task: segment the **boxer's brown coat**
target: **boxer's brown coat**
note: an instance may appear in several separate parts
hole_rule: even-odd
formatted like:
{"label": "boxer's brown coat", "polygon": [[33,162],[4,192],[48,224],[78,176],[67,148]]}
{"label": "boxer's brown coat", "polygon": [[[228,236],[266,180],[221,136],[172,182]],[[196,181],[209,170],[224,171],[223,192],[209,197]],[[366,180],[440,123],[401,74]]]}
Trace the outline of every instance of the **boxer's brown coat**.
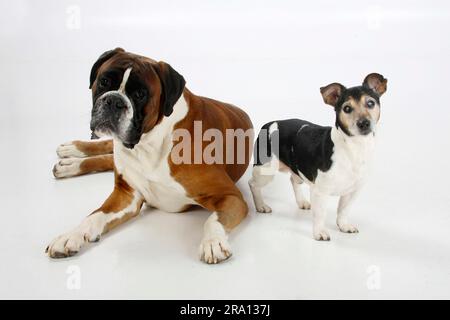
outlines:
{"label": "boxer's brown coat", "polygon": [[[206,209],[217,213],[218,220],[227,231],[238,225],[246,215],[248,210],[247,205],[235,183],[242,176],[249,164],[253,137],[245,142],[245,163],[223,164],[175,164],[168,158],[171,176],[185,189],[187,196]],[[137,215],[145,199],[137,199],[137,205],[132,208],[128,208],[136,199],[136,194],[130,185],[114,167],[113,156],[113,144],[111,140],[102,141],[74,141],[73,145],[87,157],[80,164],[78,175],[99,171],[115,170],[115,182],[114,191],[99,209],[95,210],[92,214],[103,214],[116,213],[123,210],[130,210],[119,218],[109,221],[100,232],[104,233]],[[224,160],[226,156],[226,148],[227,144],[225,130],[230,129],[241,129],[245,131],[252,128],[252,124],[246,113],[234,106],[193,94],[185,87],[182,94],[188,105],[188,114],[175,125],[174,129],[187,129],[193,137],[194,131],[194,121],[202,121],[203,131],[212,128],[218,129],[223,133],[224,141]],[[110,68],[124,68],[129,65],[133,65],[133,71],[142,77],[153,93],[145,108],[145,116],[143,126],[143,133],[148,132],[160,122],[164,116],[162,107],[164,96],[161,90],[171,90],[165,87],[164,78],[169,66],[163,62],[157,62],[151,59],[125,52],[121,49],[116,49],[116,53],[99,67],[98,74]],[[65,248],[61,253],[53,243],[47,249],[51,257],[59,257],[70,256],[78,251]],[[97,79],[91,84],[93,95],[96,91]],[[95,236],[90,235],[85,239],[92,240]],[[216,258],[205,262],[218,262]],[[206,142],[201,146],[205,149]],[[235,161],[237,155],[235,146]],[[194,142],[190,145],[194,149]],[[192,155],[196,152],[192,149]]]}

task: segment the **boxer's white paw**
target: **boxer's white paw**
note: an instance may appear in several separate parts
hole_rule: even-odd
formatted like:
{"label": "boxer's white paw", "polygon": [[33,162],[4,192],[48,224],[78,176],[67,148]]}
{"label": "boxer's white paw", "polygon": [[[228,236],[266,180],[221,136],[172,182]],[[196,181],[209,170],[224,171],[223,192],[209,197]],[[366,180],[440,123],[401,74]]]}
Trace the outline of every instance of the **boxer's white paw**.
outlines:
{"label": "boxer's white paw", "polygon": [[309,202],[305,200],[301,201],[299,201],[297,202],[299,209],[305,210],[309,210],[311,209],[311,205],[310,202]]}
{"label": "boxer's white paw", "polygon": [[201,243],[199,250],[200,260],[205,262],[208,264],[216,264],[221,262],[229,258],[232,254],[230,246],[226,238],[220,237],[215,237],[211,238],[204,238]]}
{"label": "boxer's white paw", "polygon": [[356,227],[350,224],[346,223],[347,224],[338,224],[338,226],[341,232],[348,233],[358,233],[359,231]]}
{"label": "boxer's white paw", "polygon": [[260,213],[271,213],[272,211],[272,209],[267,205],[265,204],[261,204],[263,205],[257,205],[256,207],[256,211]]}
{"label": "boxer's white paw", "polygon": [[330,241],[330,236],[328,232],[324,229],[318,229],[320,230],[315,230],[313,233],[314,239],[318,241]]}
{"label": "boxer's white paw", "polygon": [[219,222],[217,213],[215,212],[206,220],[204,227],[204,236],[199,248],[199,255],[201,260],[209,264],[214,264],[218,263],[227,259],[232,255],[230,246],[229,245],[226,232],[222,224]]}
{"label": "boxer's white paw", "polygon": [[77,148],[73,142],[67,142],[57,147],[57,155],[61,158],[71,158],[69,157],[82,158],[87,156]]}
{"label": "boxer's white paw", "polygon": [[53,169],[53,173],[56,178],[63,178],[75,176],[79,174],[80,172],[80,166],[81,162],[85,159],[79,158],[69,158],[65,159],[62,159],[55,165]]}
{"label": "boxer's white paw", "polygon": [[52,258],[63,258],[72,256],[78,253],[83,246],[87,242],[96,242],[100,240],[101,230],[96,230],[93,224],[89,223],[89,217],[81,225],[72,231],[68,233],[62,235],[54,239],[46,249],[48,256]]}

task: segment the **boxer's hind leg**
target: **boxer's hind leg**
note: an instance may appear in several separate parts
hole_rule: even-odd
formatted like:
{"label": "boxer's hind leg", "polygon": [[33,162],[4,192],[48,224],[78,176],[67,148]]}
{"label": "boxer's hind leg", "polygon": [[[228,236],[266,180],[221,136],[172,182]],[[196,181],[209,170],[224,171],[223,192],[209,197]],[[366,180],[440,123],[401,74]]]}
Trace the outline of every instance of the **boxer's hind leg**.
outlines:
{"label": "boxer's hind leg", "polygon": [[209,264],[215,264],[227,259],[232,255],[231,248],[228,242],[228,233],[242,221],[247,216],[248,210],[247,205],[240,192],[230,179],[230,184],[225,187],[221,185],[222,193],[209,195],[196,201],[207,209],[213,212],[207,220],[204,226],[204,235],[199,250],[200,259]]}
{"label": "boxer's hind leg", "polygon": [[62,235],[54,239],[46,249],[46,253],[53,258],[62,258],[75,255],[87,242],[95,242],[99,240],[101,235],[104,234],[113,228],[138,215],[144,200],[140,194],[134,190],[119,176],[117,176],[114,190],[102,206],[84,219],[80,225],[69,232]]}
{"label": "boxer's hind leg", "polygon": [[81,158],[75,158],[77,157],[60,159],[54,167],[52,172],[57,179],[83,175],[92,173],[97,172],[112,171],[114,167],[114,163],[113,154],[109,154],[107,155],[103,155]]}
{"label": "boxer's hind leg", "polygon": [[107,140],[94,140],[86,141],[76,140],[62,144],[57,148],[57,155],[61,158],[81,158],[102,155],[113,154],[113,142],[111,138]]}

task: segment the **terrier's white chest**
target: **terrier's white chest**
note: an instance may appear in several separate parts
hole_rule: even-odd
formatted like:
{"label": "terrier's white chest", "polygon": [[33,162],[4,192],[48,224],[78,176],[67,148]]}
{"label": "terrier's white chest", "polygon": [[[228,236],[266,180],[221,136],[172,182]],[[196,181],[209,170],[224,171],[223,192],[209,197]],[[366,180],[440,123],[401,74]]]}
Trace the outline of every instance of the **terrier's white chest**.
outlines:
{"label": "terrier's white chest", "polygon": [[342,139],[342,137],[332,137],[334,144],[332,159],[332,165],[328,171],[324,172],[319,171],[318,175],[313,186],[320,192],[337,196],[341,196],[352,192],[359,188],[363,183],[368,173],[375,144],[375,140],[373,136],[368,136],[351,138],[351,141]]}

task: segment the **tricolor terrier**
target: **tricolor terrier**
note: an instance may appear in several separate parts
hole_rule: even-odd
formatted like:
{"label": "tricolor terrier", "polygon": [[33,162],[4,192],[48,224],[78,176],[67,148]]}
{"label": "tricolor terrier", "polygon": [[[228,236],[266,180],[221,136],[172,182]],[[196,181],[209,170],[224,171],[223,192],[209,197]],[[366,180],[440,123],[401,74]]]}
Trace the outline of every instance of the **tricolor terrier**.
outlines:
{"label": "tricolor terrier", "polygon": [[[261,189],[272,181],[277,170],[291,172],[291,181],[299,209],[313,209],[313,235],[316,240],[331,240],[324,224],[326,215],[325,200],[328,195],[340,197],[337,213],[337,224],[341,232],[357,233],[358,229],[348,222],[348,208],[360,189],[366,174],[368,161],[372,153],[375,140],[377,124],[380,117],[380,96],[386,91],[387,81],[381,74],[371,73],[364,80],[362,86],[347,88],[336,82],[320,89],[324,102],[334,107],[336,115],[335,127],[324,127],[303,120],[295,119],[269,122],[263,126],[255,146],[255,162],[252,178],[249,182],[257,212],[270,213],[271,209],[263,200]],[[307,200],[301,189],[303,181],[310,185],[311,205]]]}

